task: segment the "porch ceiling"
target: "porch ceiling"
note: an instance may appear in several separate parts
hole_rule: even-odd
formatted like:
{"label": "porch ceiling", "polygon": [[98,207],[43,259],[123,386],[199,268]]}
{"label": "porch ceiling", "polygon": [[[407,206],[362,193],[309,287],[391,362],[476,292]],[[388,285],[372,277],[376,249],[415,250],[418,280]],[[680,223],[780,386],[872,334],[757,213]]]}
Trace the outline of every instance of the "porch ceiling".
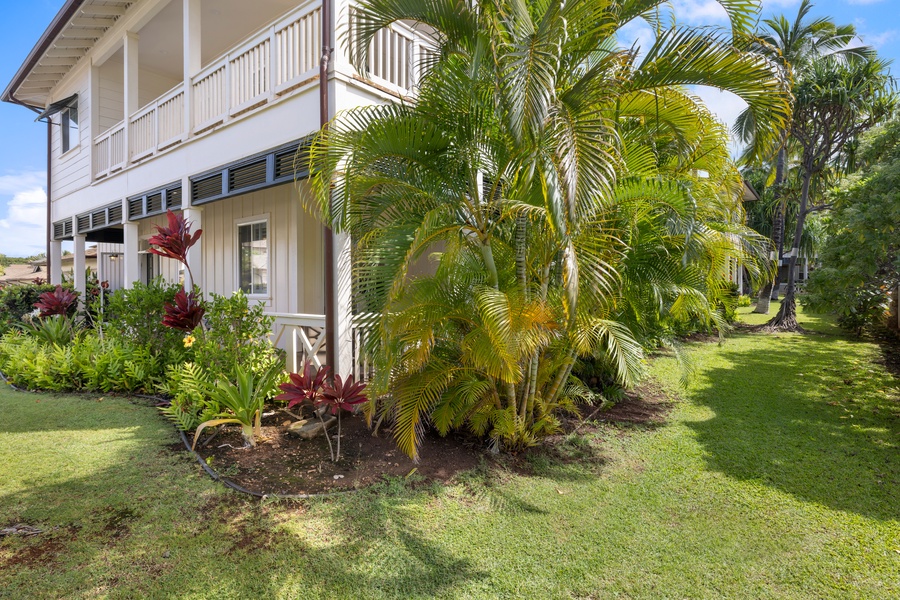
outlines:
{"label": "porch ceiling", "polygon": [[56,85],[123,14],[136,0],[67,0],[4,91],[0,99],[43,109],[47,105],[51,91]]}

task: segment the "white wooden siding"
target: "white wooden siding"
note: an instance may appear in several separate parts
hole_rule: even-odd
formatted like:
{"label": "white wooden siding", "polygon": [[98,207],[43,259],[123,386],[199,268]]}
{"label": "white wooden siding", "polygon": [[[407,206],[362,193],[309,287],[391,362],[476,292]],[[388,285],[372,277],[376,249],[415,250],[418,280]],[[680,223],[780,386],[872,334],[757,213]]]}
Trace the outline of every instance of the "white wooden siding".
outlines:
{"label": "white wooden siding", "polygon": [[320,314],[324,313],[322,226],[301,208],[297,189],[292,183],[204,205],[202,219],[202,275],[196,274],[203,281],[204,291],[230,296],[240,286],[237,277],[237,222],[243,219],[263,215],[268,215],[269,281],[268,299],[264,301],[267,312]]}
{"label": "white wooden siding", "polygon": [[91,150],[90,123],[91,113],[89,88],[90,82],[88,77],[83,77],[73,81],[72,86],[59,90],[54,97],[54,101],[63,99],[73,94],[78,94],[79,129],[77,138],[70,141],[71,147],[66,154],[62,155],[62,143],[61,112],[52,117],[51,163],[52,185],[51,196],[54,200],[91,184],[90,161]]}

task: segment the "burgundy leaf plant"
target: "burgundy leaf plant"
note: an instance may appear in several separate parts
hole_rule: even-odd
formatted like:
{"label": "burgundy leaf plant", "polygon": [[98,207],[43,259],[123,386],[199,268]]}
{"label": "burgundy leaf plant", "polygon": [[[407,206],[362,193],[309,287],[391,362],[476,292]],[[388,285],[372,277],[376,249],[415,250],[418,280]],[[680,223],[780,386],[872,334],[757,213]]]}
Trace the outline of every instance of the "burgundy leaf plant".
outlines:
{"label": "burgundy leaf plant", "polygon": [[367,384],[355,381],[351,374],[344,382],[340,376],[335,374],[333,383],[327,383],[329,369],[326,365],[315,369],[307,360],[303,366],[302,373],[290,373],[290,383],[284,383],[279,386],[284,393],[276,397],[276,400],[288,401],[288,408],[308,401],[315,409],[329,408],[338,419],[337,452],[333,448],[322,415],[325,410],[316,410],[315,413],[322,423],[325,436],[328,443],[333,463],[340,459],[341,426],[341,411],[352,410],[354,406],[365,402],[369,399],[363,392]]}
{"label": "burgundy leaf plant", "polygon": [[64,289],[58,284],[56,288],[53,292],[44,292],[39,297],[39,301],[33,304],[34,307],[40,310],[40,317],[45,318],[54,315],[59,315],[66,316],[73,304],[77,301],[78,293],[73,291]]}
{"label": "burgundy leaf plant", "polygon": [[202,303],[195,292],[187,294],[183,290],[179,290],[176,294],[174,300],[174,304],[166,302],[164,309],[166,314],[163,320],[163,324],[169,327],[183,331],[190,332],[197,328],[201,323],[205,310]]}
{"label": "burgundy leaf plant", "polygon": [[198,229],[195,233],[191,234],[191,223],[187,221],[181,213],[177,214],[167,210],[168,227],[155,226],[158,233],[148,239],[150,246],[149,253],[174,259],[182,263],[187,270],[192,283],[195,281],[187,261],[188,250],[198,241],[202,233],[202,229]]}
{"label": "burgundy leaf plant", "polygon": [[274,399],[281,401],[288,401],[287,408],[306,402],[316,405],[318,399],[321,395],[329,370],[327,366],[316,368],[307,360],[303,366],[302,373],[289,373],[290,383],[284,383],[279,386],[283,393]]}

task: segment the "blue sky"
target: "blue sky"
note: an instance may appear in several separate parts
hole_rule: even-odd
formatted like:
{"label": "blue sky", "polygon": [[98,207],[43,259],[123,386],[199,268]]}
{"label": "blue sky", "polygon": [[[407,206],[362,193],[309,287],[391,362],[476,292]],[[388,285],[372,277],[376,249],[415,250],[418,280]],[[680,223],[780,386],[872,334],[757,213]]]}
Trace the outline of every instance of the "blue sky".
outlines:
{"label": "blue sky", "polygon": [[[3,142],[0,146],[0,253],[13,256],[29,255],[44,251],[45,172],[46,164],[45,126],[33,122],[35,115],[23,107],[0,103],[0,130]],[[900,0],[818,0],[815,4],[814,15],[830,15],[839,23],[854,23],[865,42],[876,47],[882,56],[895,61],[894,72],[900,74]],[[5,15],[0,30],[0,86],[5,87],[41,34],[62,5],[64,0],[0,0]],[[679,21],[695,25],[725,25],[725,14],[714,0],[672,0]],[[699,93],[715,113],[730,124],[743,107],[740,100],[730,94],[700,89]],[[794,17],[799,0],[763,0],[763,17],[781,13]],[[628,35],[635,39],[651,35],[649,29],[636,24],[629,26]]]}

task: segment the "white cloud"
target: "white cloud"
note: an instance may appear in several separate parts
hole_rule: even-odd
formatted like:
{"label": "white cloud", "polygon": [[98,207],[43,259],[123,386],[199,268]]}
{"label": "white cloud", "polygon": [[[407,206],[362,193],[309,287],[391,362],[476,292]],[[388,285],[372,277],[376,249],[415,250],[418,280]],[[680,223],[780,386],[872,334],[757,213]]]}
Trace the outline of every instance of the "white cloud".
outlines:
{"label": "white cloud", "polygon": [[[740,113],[748,106],[740,97],[731,93],[708,87],[696,86],[691,91],[702,99],[704,103],[716,117],[726,125],[730,136],[732,126]],[[736,156],[740,153],[742,145],[736,140],[732,138],[730,146],[732,155]]]}
{"label": "white cloud", "polygon": [[896,38],[898,32],[895,30],[890,30],[879,33],[866,33],[861,35],[862,41],[877,49],[881,48],[882,46]]}
{"label": "white cloud", "polygon": [[5,218],[0,219],[0,253],[12,256],[28,256],[45,251],[46,221],[46,195],[42,185],[45,181],[45,174],[37,171],[0,175],[0,204],[6,203],[6,213]]}

